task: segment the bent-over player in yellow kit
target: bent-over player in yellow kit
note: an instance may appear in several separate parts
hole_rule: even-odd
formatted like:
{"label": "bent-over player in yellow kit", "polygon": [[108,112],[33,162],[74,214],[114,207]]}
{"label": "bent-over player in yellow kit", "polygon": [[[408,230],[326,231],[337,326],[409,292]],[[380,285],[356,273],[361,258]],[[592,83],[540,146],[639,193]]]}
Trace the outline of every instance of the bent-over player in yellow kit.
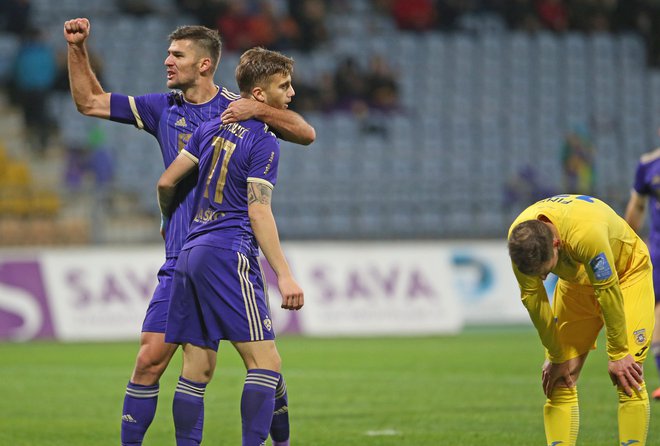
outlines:
{"label": "bent-over player in yellow kit", "polygon": [[[577,381],[589,351],[594,348],[598,334],[605,324],[606,332],[609,376],[617,387],[619,401],[618,416],[620,445],[645,445],[649,422],[649,403],[643,376],[642,364],[647,355],[654,326],[654,298],[651,263],[647,247],[626,222],[605,203],[592,197],[577,195],[558,195],[537,202],[522,212],[513,223],[509,231],[508,246],[514,272],[520,287],[522,300],[546,350],[546,360],[542,369],[542,386],[547,399],[544,408],[544,424],[548,445],[575,445],[579,428]],[[559,277],[551,304],[542,281],[550,272]]]}

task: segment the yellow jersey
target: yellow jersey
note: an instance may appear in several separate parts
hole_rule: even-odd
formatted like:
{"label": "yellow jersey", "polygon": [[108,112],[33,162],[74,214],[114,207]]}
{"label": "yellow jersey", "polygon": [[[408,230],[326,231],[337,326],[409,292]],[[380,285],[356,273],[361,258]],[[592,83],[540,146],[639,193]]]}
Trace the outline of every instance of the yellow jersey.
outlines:
{"label": "yellow jersey", "polygon": [[[509,237],[513,228],[524,221],[537,219],[541,216],[546,217],[557,229],[561,241],[558,262],[552,273],[570,283],[592,289],[601,307],[607,331],[608,351],[611,360],[619,360],[628,354],[625,319],[621,287],[635,282],[650,272],[652,267],[646,245],[620,216],[604,202],[593,197],[581,195],[558,195],[540,201],[530,206],[519,215],[509,229]],[[513,269],[521,291],[521,297],[539,334],[551,360],[561,357],[561,347],[557,341],[555,322],[541,277],[522,274],[514,264]]]}

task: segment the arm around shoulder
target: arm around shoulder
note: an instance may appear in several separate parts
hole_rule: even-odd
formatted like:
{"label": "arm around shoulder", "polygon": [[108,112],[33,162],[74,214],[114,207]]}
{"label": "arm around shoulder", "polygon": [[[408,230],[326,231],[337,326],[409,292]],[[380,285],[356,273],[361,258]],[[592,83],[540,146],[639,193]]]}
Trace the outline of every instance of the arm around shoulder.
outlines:
{"label": "arm around shoulder", "polygon": [[271,109],[265,115],[271,114],[271,117],[265,116],[263,121],[275,128],[284,140],[301,145],[309,145],[315,141],[316,137],[315,128],[308,124],[302,116],[295,112],[290,110],[281,110],[270,107],[267,108]]}
{"label": "arm around shoulder", "polygon": [[283,109],[278,109],[252,99],[241,98],[231,103],[223,113],[221,117],[223,123],[231,123],[254,118],[264,122],[277,131],[277,132],[284,140],[302,145],[308,145],[315,141],[316,135],[315,130],[311,125],[307,123],[303,117],[294,111]]}

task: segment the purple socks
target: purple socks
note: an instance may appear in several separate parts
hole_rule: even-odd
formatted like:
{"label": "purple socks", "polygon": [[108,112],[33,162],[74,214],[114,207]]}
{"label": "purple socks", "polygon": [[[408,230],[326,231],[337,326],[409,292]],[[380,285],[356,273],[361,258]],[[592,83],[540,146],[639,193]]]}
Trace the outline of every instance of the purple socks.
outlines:
{"label": "purple socks", "polygon": [[241,412],[243,439],[242,446],[261,446],[267,439],[271,425],[275,403],[275,396],[281,376],[278,372],[264,369],[250,369],[247,374],[242,395],[241,404]]}
{"label": "purple socks", "polygon": [[173,402],[173,413],[176,435],[176,442],[177,446],[196,446],[200,445],[202,438],[204,415],[204,395],[207,384],[190,381],[180,376],[176,389]]}

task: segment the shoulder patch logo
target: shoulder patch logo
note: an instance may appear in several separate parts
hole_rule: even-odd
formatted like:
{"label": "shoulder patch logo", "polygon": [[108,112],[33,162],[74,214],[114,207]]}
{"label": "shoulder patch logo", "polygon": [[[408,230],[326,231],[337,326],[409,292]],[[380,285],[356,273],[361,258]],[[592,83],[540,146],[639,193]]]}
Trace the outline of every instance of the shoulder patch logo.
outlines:
{"label": "shoulder patch logo", "polygon": [[175,122],[175,126],[180,127],[186,127],[187,125],[187,121],[186,123],[185,117],[181,117],[180,119]]}
{"label": "shoulder patch logo", "polygon": [[645,344],[647,340],[645,330],[644,328],[632,332],[635,339],[635,342],[639,345],[643,345]]}
{"label": "shoulder patch logo", "polygon": [[612,271],[610,266],[604,253],[600,253],[589,262],[593,272],[596,279],[600,281],[607,279],[612,275]]}

